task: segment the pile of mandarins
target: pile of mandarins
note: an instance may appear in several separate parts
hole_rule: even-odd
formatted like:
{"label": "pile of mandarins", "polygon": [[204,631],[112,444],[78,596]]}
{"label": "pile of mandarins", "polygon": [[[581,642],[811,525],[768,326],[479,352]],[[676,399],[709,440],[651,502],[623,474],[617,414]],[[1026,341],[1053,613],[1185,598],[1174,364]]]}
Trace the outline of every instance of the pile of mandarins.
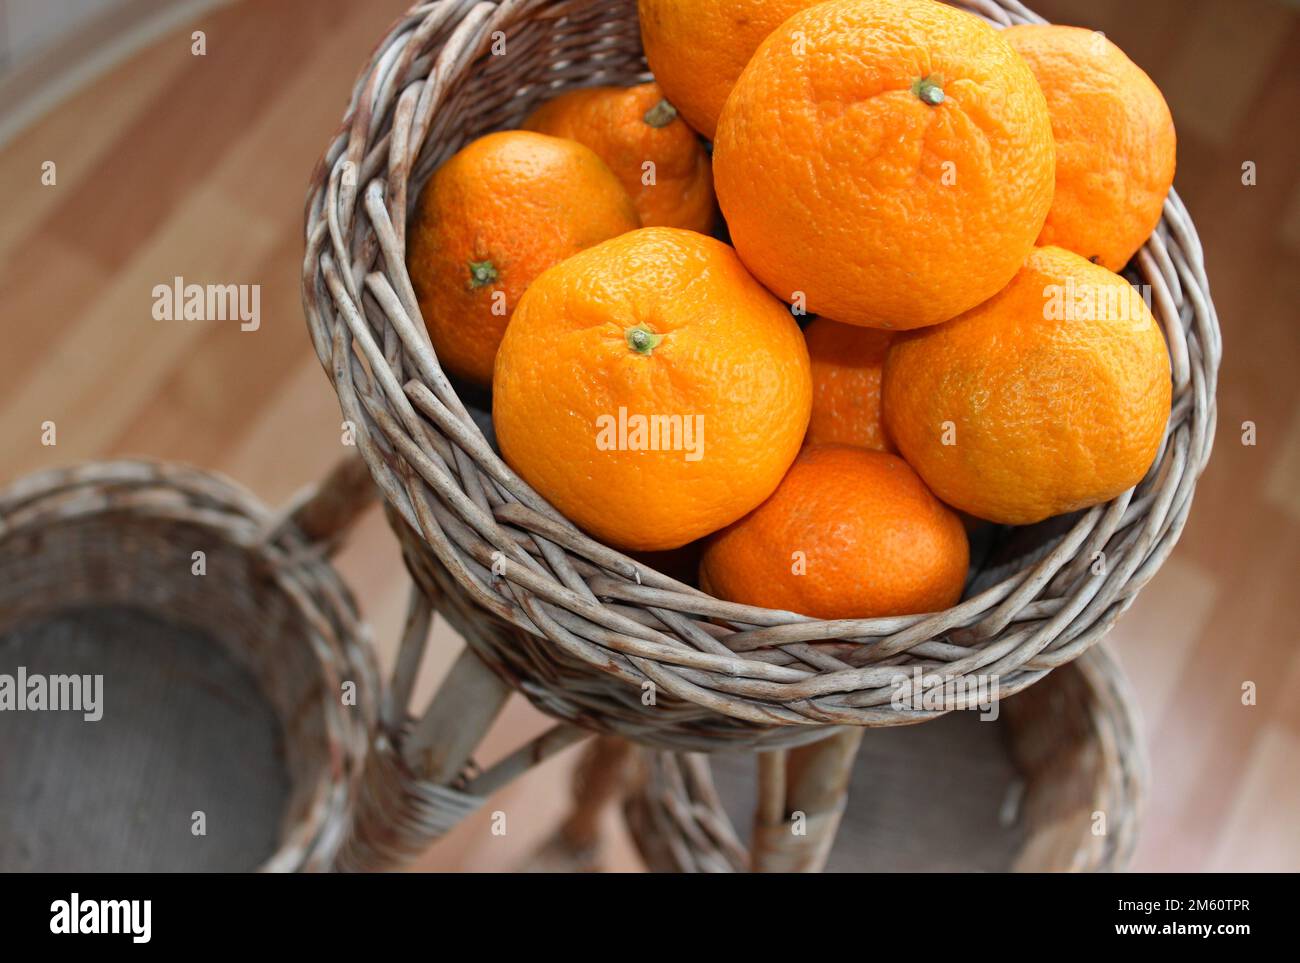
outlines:
{"label": "pile of mandarins", "polygon": [[408,267],[436,355],[451,375],[490,387],[496,440],[506,462],[576,525],[609,545],[676,566],[688,555],[701,588],[725,599],[837,620],[938,611],[958,601],[968,572],[967,528],[979,520],[1020,526],[1110,500],[1138,483],[1154,463],[1171,409],[1170,363],[1163,336],[1146,303],[1119,274],[1156,227],[1175,169],[1175,133],[1167,104],[1150,78],[1101,34],[1064,26],[998,28],[936,0],[639,0],[642,38],[655,83],[570,91],[540,106],[521,127],[474,140],[435,172],[421,194],[409,234]]}

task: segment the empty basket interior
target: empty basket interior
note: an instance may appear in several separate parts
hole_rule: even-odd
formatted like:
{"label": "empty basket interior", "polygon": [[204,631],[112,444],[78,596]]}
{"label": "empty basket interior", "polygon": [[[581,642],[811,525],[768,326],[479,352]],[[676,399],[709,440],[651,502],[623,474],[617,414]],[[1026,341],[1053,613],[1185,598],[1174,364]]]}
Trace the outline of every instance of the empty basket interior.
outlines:
{"label": "empty basket interior", "polygon": [[339,681],[317,652],[322,642],[300,602],[302,590],[257,551],[258,529],[251,520],[242,528],[224,513],[214,525],[112,509],[44,521],[0,537],[0,672],[11,677],[102,676],[101,718],[89,722],[82,711],[4,711],[0,721],[0,870],[236,870],[299,868],[343,799],[337,744]]}
{"label": "empty basket interior", "polygon": [[[1090,652],[1077,662],[1061,667],[1024,691],[1001,701],[997,720],[981,721],[978,711],[957,711],[921,725],[867,729],[854,764],[847,802],[825,869],[829,872],[880,871],[1067,871],[1121,869],[1132,847],[1145,759],[1136,740],[1132,710],[1107,655]],[[697,786],[683,760],[658,754],[629,816],[638,845],[653,871],[741,868],[745,857],[720,844],[717,816],[724,816],[739,840],[748,838],[755,812],[757,766],[755,754],[719,753],[707,758],[717,802]],[[662,778],[665,764],[677,769],[671,777]]]}

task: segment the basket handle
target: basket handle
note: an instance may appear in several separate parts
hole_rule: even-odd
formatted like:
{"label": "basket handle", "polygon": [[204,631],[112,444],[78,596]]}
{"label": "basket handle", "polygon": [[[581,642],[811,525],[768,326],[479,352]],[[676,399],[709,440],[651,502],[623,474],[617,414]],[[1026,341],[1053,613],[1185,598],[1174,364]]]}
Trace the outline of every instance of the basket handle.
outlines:
{"label": "basket handle", "polygon": [[300,533],[309,543],[321,547],[326,555],[332,555],[340,545],[340,536],[347,531],[359,516],[376,501],[377,491],[364,460],[359,455],[349,455],[335,464],[325,478],[300,490],[269,526],[267,537],[268,541],[280,541],[293,532]]}
{"label": "basket handle", "polygon": [[[824,739],[794,749],[760,753],[758,798],[751,844],[751,869],[755,872],[821,872],[828,857],[845,807],[852,768],[863,734],[861,727],[841,729]],[[804,815],[804,833],[796,834],[790,815],[797,812]]]}

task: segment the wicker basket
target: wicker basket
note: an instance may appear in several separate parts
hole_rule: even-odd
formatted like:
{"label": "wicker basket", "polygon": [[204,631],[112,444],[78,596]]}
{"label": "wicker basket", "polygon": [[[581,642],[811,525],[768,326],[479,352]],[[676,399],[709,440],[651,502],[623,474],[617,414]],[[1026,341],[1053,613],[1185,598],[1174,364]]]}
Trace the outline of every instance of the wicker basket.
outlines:
{"label": "wicker basket", "polygon": [[[0,671],[15,678],[20,667],[53,683],[52,675],[101,675],[100,719],[88,722],[83,712],[0,712],[0,870],[227,870],[308,871],[328,869],[347,829],[353,791],[379,704],[377,677],[367,631],[345,586],[321,555],[374,491],[356,458],[284,513],[273,515],[243,490],[220,477],[193,469],[145,462],[100,463],[30,476],[0,492]],[[345,705],[343,684],[355,684],[355,704]]]}
{"label": "wicker basket", "polygon": [[[1159,228],[1133,262],[1132,276],[1151,287],[1154,312],[1165,330],[1172,362],[1174,406],[1160,453],[1144,482],[1114,500],[1042,529],[1031,550],[997,570],[976,565],[976,580],[959,606],[928,616],[830,622],[719,601],[583,535],[506,466],[492,447],[486,400],[451,384],[430,347],[404,263],[406,218],[428,173],[467,141],[487,131],[516,125],[535,105],[567,86],[634,83],[646,77],[634,0],[435,0],[415,6],[384,35],[358,80],[344,122],[315,173],[308,198],[303,293],[309,332],[376,482],[386,497],[413,573],[434,602],[486,663],[545,712],[583,726],[668,748],[699,749],[792,745],[821,737],[826,725],[883,726],[925,721],[941,712],[890,708],[897,668],[917,665],[954,676],[998,676],[1003,694],[1018,691],[1096,644],[1168,556],[1184,525],[1213,437],[1220,339],[1197,235],[1179,198],[1171,192]],[[1000,25],[1039,19],[1013,0],[969,0],[963,5]],[[503,39],[505,55],[490,52]]]}
{"label": "wicker basket", "polygon": [[[846,732],[804,749],[744,756],[737,754],[704,755],[643,751],[635,789],[628,794],[624,809],[635,842],[651,870],[663,872],[828,871],[1107,871],[1123,869],[1133,851],[1146,781],[1146,761],[1133,702],[1119,668],[1104,647],[1097,647],[1021,694],[1002,701],[999,719],[982,723],[974,712],[954,713],[935,725],[908,729]],[[735,826],[752,824],[751,844],[742,843]],[[861,739],[848,779],[837,777]],[[792,832],[798,811],[802,833]]]}

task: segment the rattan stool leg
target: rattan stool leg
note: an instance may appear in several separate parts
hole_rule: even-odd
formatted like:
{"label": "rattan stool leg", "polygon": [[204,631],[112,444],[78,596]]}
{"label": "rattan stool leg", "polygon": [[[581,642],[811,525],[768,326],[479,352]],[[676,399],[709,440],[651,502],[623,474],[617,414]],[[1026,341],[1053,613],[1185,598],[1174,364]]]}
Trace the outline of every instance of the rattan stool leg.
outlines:
{"label": "rattan stool leg", "polygon": [[630,742],[614,736],[601,736],[592,740],[575,769],[572,781],[573,808],[557,831],[523,868],[532,872],[598,872],[602,870],[602,829],[606,815],[612,806],[622,801],[628,789],[635,748]]}
{"label": "rattan stool leg", "polygon": [[574,786],[575,807],[560,831],[576,852],[590,851],[598,847],[601,824],[605,813],[610,805],[620,799],[626,787],[627,770],[632,749],[628,741],[615,737],[601,737],[593,741],[575,773]]}
{"label": "rattan stool leg", "polygon": [[847,800],[847,791],[853,763],[864,732],[860,729],[842,730],[823,740],[806,746],[759,754],[759,787],[751,849],[752,870],[756,872],[820,872],[830,852]]}

